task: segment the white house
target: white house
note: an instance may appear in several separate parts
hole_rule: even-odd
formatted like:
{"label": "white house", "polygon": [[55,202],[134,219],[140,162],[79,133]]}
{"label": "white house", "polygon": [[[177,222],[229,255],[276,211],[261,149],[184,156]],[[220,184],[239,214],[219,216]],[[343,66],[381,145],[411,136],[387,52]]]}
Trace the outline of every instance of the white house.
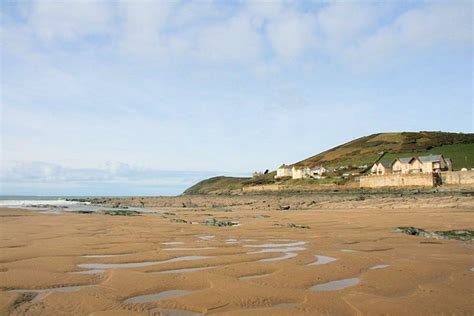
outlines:
{"label": "white house", "polygon": [[[422,162],[422,172],[425,173],[429,173],[438,172],[444,170],[448,170],[450,169],[446,161],[443,156],[444,155],[431,155],[427,156],[421,156],[417,158]],[[450,163],[451,165],[451,161],[449,159]]]}
{"label": "white house", "polygon": [[325,167],[321,166],[316,166],[318,167],[311,168],[311,174],[314,176],[321,176],[328,171]]}
{"label": "white house", "polygon": [[376,175],[383,175],[392,173],[392,167],[390,163],[386,163],[378,162],[373,165],[371,169],[371,174]]}
{"label": "white house", "polygon": [[398,158],[393,161],[392,166],[392,172],[396,174],[405,174],[428,173],[432,173],[447,170],[452,170],[452,161],[448,158],[444,159],[443,155],[428,155],[430,156],[425,156],[402,158]]}
{"label": "white house", "polygon": [[292,177],[293,173],[292,172],[292,167],[288,166],[284,164],[277,169],[277,173],[275,177],[276,178],[288,177]]}
{"label": "white house", "polygon": [[301,168],[292,167],[292,178],[295,179],[300,179],[309,178],[311,174],[311,169],[307,167]]}
{"label": "white house", "polygon": [[396,174],[408,174],[409,172],[409,164],[411,160],[414,157],[409,157],[407,158],[399,158],[395,159],[392,163],[392,172]]}
{"label": "white house", "polygon": [[417,157],[412,157],[409,162],[408,167],[408,173],[415,174],[424,172],[423,171],[423,162]]}

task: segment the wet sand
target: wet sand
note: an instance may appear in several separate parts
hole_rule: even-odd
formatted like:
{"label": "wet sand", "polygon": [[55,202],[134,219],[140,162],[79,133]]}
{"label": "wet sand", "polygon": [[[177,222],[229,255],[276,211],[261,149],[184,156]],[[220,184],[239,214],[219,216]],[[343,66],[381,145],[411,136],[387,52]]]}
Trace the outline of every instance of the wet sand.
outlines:
{"label": "wet sand", "polygon": [[[472,315],[474,311],[474,244],[470,241],[426,239],[393,232],[396,226],[415,226],[429,230],[474,229],[474,207],[466,207],[467,199],[456,207],[433,202],[431,207],[408,206],[384,208],[327,208],[296,210],[233,208],[229,213],[221,209],[200,207],[169,208],[167,213],[149,213],[139,216],[113,216],[97,214],[47,214],[18,210],[0,210],[0,314],[57,315],[198,315],[202,314],[247,315],[342,315],[368,314],[415,315],[439,314]],[[237,221],[242,225],[235,227],[215,227],[198,223],[213,217],[219,220]],[[288,223],[310,226],[308,228],[289,228]],[[178,223],[176,218],[199,224]]]}

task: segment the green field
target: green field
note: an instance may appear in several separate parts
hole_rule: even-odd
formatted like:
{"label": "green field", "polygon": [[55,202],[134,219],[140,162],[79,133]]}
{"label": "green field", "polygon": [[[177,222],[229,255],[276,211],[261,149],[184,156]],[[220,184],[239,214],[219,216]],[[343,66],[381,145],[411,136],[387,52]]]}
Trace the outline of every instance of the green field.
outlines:
{"label": "green field", "polygon": [[[395,158],[439,154],[451,159],[453,163],[453,170],[459,170],[463,168],[474,168],[474,134],[454,133],[422,131],[423,132],[379,133],[361,137],[290,165],[298,167],[312,167],[320,165],[332,167],[348,166],[357,167],[363,165],[371,166],[385,152],[381,160],[383,162],[392,162]],[[275,171],[264,175],[252,178],[216,177],[204,180],[187,189],[184,193],[189,194],[223,193],[238,190],[250,186],[262,185],[275,183]],[[345,182],[334,178],[316,180],[279,180],[279,184],[284,184],[288,186],[313,185]],[[268,166],[269,170],[278,166]]]}
{"label": "green field", "polygon": [[459,170],[462,168],[474,168],[474,144],[455,144],[453,145],[447,145],[436,147],[426,151],[420,152],[391,153],[387,153],[381,160],[381,162],[392,162],[394,159],[403,157],[420,156],[434,154],[442,154],[446,158],[450,158],[453,163],[453,170]]}
{"label": "green field", "polygon": [[[466,144],[474,145],[474,134],[435,132],[422,131],[422,132],[382,133],[374,134],[356,139],[345,144],[340,145],[321,153],[298,162],[294,165],[301,167],[306,166],[310,167],[320,165],[335,167],[353,165],[351,166],[369,165],[373,164],[378,158],[381,152],[392,153],[397,153],[393,156],[388,155],[388,160],[392,160],[400,155],[406,155],[410,156],[414,153],[429,153],[431,152],[444,154],[453,159],[456,168],[466,165],[465,155],[473,151],[462,146]],[[454,146],[452,149],[445,146]],[[462,145],[458,148],[456,145]]]}
{"label": "green field", "polygon": [[241,189],[244,185],[245,180],[246,181],[250,179],[248,178],[228,177],[222,176],[220,177],[216,177],[204,180],[198,183],[187,189],[184,193],[187,194],[206,194],[214,191],[223,190],[236,190]]}

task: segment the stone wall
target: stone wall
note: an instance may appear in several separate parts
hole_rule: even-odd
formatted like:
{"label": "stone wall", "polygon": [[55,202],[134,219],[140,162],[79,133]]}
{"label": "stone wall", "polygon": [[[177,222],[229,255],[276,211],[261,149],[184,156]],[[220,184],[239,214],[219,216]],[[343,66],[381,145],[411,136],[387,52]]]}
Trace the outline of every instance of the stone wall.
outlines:
{"label": "stone wall", "polygon": [[434,187],[434,179],[433,174],[392,174],[390,175],[380,175],[364,176],[360,178],[360,187],[365,188],[390,187],[417,186],[426,187]]}
{"label": "stone wall", "polygon": [[474,172],[473,170],[469,170],[467,171],[455,171],[441,172],[441,183],[444,184],[456,184],[460,185],[469,184],[474,184]]}

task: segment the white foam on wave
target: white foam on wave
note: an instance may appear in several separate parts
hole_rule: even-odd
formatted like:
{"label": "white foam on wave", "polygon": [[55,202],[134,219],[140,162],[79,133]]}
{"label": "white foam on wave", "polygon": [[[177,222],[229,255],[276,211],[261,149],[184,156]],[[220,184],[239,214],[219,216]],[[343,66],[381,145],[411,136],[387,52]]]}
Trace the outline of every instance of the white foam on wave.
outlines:
{"label": "white foam on wave", "polygon": [[91,203],[89,202],[70,201],[63,199],[59,199],[55,200],[0,200],[0,207],[17,207],[21,206],[25,207],[30,206],[47,206],[51,205],[58,206],[81,205],[88,205]]}

